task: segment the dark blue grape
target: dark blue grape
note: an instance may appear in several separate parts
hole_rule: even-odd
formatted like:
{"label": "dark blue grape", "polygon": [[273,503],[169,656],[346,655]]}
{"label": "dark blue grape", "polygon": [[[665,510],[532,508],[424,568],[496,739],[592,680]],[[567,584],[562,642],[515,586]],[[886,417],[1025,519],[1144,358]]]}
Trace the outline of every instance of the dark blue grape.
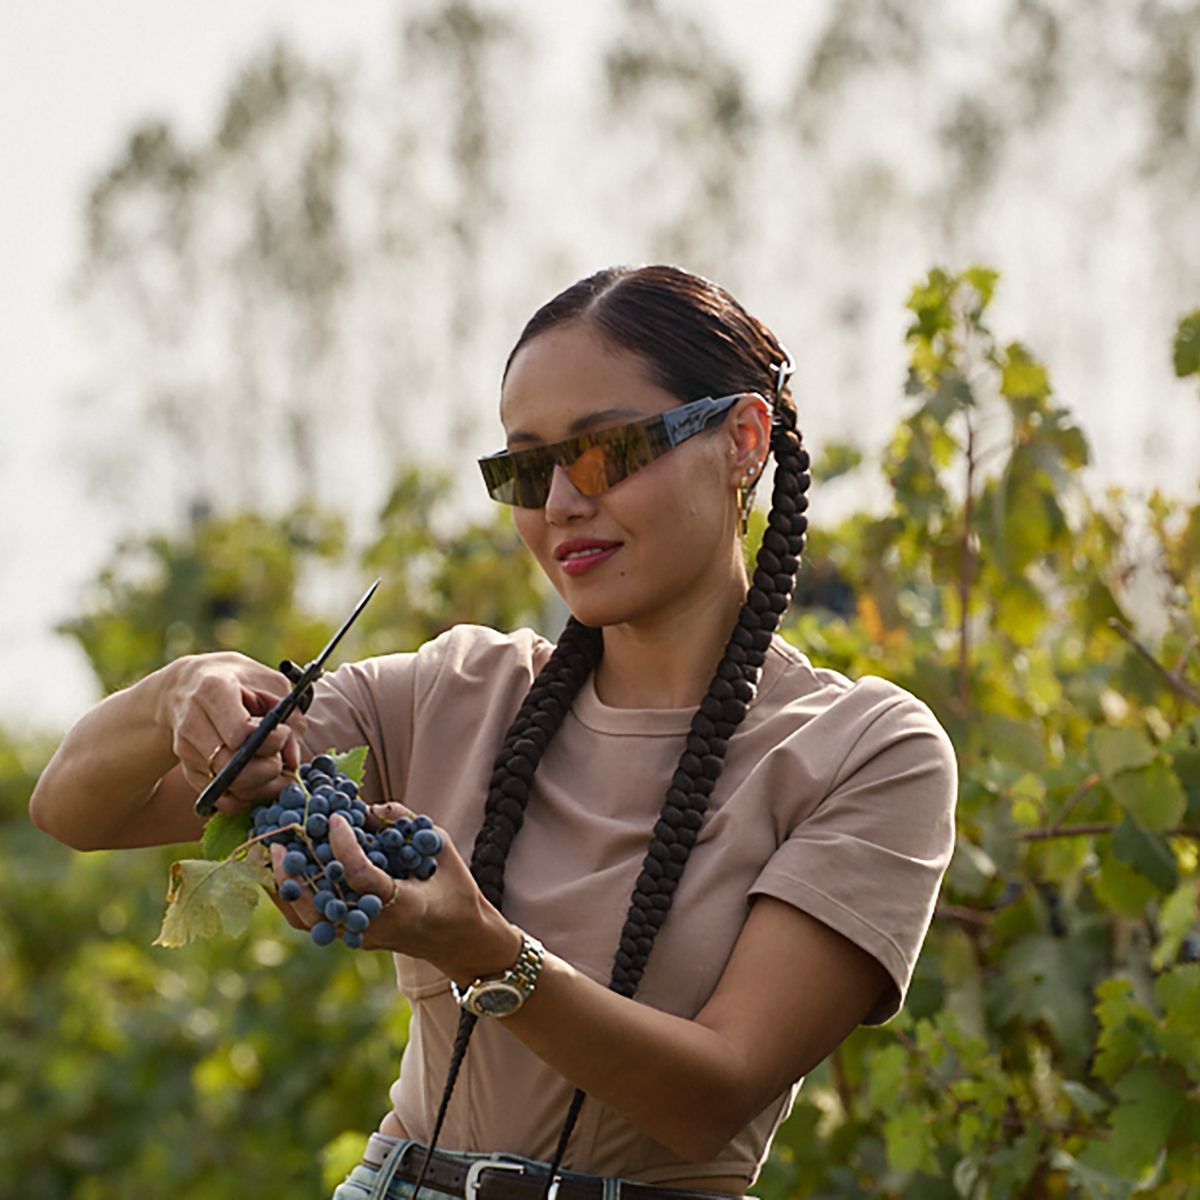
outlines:
{"label": "dark blue grape", "polygon": [[322,888],[315,893],[313,904],[319,914],[324,915],[327,904],[336,898],[334,891]]}
{"label": "dark blue grape", "polygon": [[345,901],[335,898],[327,903],[324,912],[324,916],[330,921],[335,923],[340,922],[345,920],[349,911],[348,906]]}
{"label": "dark blue grape", "polygon": [[432,829],[433,823],[429,817],[424,815],[417,815],[412,820],[412,826],[414,830],[428,829]]}
{"label": "dark blue grape", "polygon": [[326,838],[328,831],[328,821],[326,816],[318,813],[310,815],[305,825],[305,831],[310,838],[318,840]]}
{"label": "dark blue grape", "polygon": [[302,885],[294,879],[288,878],[279,886],[279,895],[282,900],[289,902],[293,902],[299,900],[303,892]]}
{"label": "dark blue grape", "polygon": [[347,930],[342,933],[341,937],[344,944],[351,948],[360,948],[363,943],[363,937],[361,933]]}
{"label": "dark blue grape", "polygon": [[358,910],[366,914],[368,918],[373,919],[379,915],[383,907],[383,902],[379,896],[372,893],[368,893],[360,898],[358,902]]}
{"label": "dark blue grape", "polygon": [[421,860],[417,867],[413,870],[412,874],[419,880],[426,880],[432,876],[436,870],[437,865],[435,859],[429,857]]}
{"label": "dark blue grape", "polygon": [[415,869],[422,859],[421,853],[412,845],[406,845],[400,849],[397,857],[404,867],[410,870]]}
{"label": "dark blue grape", "polygon": [[310,767],[312,771],[319,772],[331,776],[335,774],[336,768],[333,758],[329,755],[325,754],[319,754],[312,759],[310,763]]}
{"label": "dark blue grape", "polygon": [[291,782],[279,794],[277,801],[282,808],[303,810],[308,797],[307,790],[304,785],[298,782]]}
{"label": "dark blue grape", "polygon": [[323,841],[316,845],[314,852],[319,863],[326,864],[332,860],[334,856],[334,851],[331,845],[327,841]]}
{"label": "dark blue grape", "polygon": [[389,863],[387,855],[378,850],[372,850],[367,855],[368,860],[374,865],[380,869],[386,871],[388,870]]}
{"label": "dark blue grape", "polygon": [[345,918],[345,922],[346,928],[352,932],[362,933],[366,930],[370,923],[371,919],[369,915],[360,907],[349,911]]}
{"label": "dark blue grape", "polygon": [[403,835],[395,828],[388,828],[381,832],[378,839],[381,846],[387,851],[397,850],[404,845],[405,839]]}
{"label": "dark blue grape", "polygon": [[310,933],[313,942],[321,946],[330,944],[337,938],[337,932],[335,926],[327,920],[323,920],[314,925]]}
{"label": "dark blue grape", "polygon": [[285,874],[294,876],[302,873],[309,864],[308,856],[298,851],[289,851],[284,857],[282,865]]}
{"label": "dark blue grape", "polygon": [[412,839],[412,845],[421,855],[435,855],[443,849],[443,840],[440,834],[434,829],[421,828],[415,832]]}
{"label": "dark blue grape", "polygon": [[337,780],[335,786],[339,792],[352,799],[358,796],[359,789],[355,782],[343,776]]}
{"label": "dark blue grape", "polygon": [[280,826],[299,824],[302,818],[302,812],[291,808],[288,808],[281,811],[279,819]]}
{"label": "dark blue grape", "polygon": [[345,867],[338,859],[334,859],[325,865],[325,875],[327,879],[334,882],[338,882],[345,878]]}

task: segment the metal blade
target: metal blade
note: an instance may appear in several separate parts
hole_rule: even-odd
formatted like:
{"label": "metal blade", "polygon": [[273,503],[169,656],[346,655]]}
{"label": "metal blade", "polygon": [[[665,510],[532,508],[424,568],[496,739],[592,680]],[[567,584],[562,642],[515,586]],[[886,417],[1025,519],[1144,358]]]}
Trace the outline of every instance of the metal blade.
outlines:
{"label": "metal blade", "polygon": [[335,633],[320,653],[308,666],[321,668],[339,642],[360,614],[382,581],[378,578],[367,590],[347,619]]}

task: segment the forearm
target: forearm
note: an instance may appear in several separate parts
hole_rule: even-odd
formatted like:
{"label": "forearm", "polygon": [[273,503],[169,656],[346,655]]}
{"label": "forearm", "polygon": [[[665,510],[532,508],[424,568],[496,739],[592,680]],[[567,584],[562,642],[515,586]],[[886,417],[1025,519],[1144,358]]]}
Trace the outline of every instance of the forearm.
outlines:
{"label": "forearm", "polygon": [[691,1162],[711,1158],[764,1106],[752,1097],[754,1083],[734,1045],[719,1032],[699,1022],[678,1017],[624,998],[585,976],[558,957],[548,954],[535,992],[518,1012],[502,1020],[507,1030],[583,1091],[619,1112],[642,1131]]}
{"label": "forearm", "polygon": [[31,797],[30,814],[36,826],[78,850],[184,840],[198,836],[201,822],[178,801],[176,786],[161,794],[160,782],[177,764],[171,731],[158,717],[174,663],[96,705],[71,728],[42,774]]}

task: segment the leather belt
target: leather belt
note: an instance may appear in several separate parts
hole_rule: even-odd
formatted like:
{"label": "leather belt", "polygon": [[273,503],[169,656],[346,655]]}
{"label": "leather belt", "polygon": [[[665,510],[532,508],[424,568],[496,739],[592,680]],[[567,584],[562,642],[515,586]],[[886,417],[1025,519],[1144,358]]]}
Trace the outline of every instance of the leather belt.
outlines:
{"label": "leather belt", "polygon": [[[504,1154],[462,1156],[435,1150],[424,1176],[422,1191],[429,1189],[466,1200],[539,1200],[544,1187],[547,1165]],[[549,1191],[547,1200],[607,1200],[618,1197],[622,1200],[735,1200],[726,1193],[683,1190],[562,1170]],[[415,1143],[394,1143],[394,1151],[402,1156],[396,1165],[387,1160],[391,1148],[390,1140],[373,1134],[363,1160],[365,1165],[375,1169],[386,1168],[394,1178],[414,1183],[419,1175],[426,1156],[426,1147]]]}

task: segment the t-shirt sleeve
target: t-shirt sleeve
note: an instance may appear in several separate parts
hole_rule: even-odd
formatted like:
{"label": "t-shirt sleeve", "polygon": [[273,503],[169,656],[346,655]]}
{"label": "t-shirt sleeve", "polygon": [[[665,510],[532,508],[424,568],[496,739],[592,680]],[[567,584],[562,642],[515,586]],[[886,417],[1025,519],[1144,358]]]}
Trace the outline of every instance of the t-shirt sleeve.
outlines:
{"label": "t-shirt sleeve", "polygon": [[933,914],[937,894],[953,849],[957,767],[950,740],[926,706],[905,692],[895,698],[878,696],[860,715],[860,728],[821,802],[795,826],[755,880],[749,895],[768,895],[787,902],[818,919],[870,953],[885,967],[891,982],[864,1022],[880,1025],[899,1010]]}
{"label": "t-shirt sleeve", "polygon": [[364,794],[372,803],[387,800],[403,800],[411,753],[420,662],[416,653],[386,655],[346,664],[318,680],[301,743],[307,759],[328,750],[342,752],[366,745],[369,751],[364,781]]}

